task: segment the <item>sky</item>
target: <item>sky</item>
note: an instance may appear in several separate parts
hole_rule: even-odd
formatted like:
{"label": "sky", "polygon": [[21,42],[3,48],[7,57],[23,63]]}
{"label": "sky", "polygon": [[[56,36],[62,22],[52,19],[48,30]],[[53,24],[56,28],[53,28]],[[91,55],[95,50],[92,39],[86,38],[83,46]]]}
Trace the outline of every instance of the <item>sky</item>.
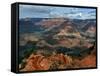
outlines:
{"label": "sky", "polygon": [[96,19],[96,9],[92,8],[84,8],[70,7],[62,7],[54,6],[56,7],[48,6],[41,6],[37,5],[39,6],[35,5],[19,5],[19,16],[20,20],[22,18],[59,18],[63,17],[64,18],[79,19]]}

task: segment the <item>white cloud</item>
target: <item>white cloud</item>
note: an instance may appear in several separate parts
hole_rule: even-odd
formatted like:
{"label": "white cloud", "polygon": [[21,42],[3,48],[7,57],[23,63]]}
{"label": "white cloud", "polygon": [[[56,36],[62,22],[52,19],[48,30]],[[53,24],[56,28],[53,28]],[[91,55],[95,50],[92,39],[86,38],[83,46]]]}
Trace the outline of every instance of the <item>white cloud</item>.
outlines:
{"label": "white cloud", "polygon": [[82,8],[68,7],[59,7],[45,6],[46,7],[42,6],[30,5],[20,5],[20,18],[27,17],[43,18],[51,18],[58,17],[62,17],[67,18],[65,17],[69,18],[67,17],[74,19],[86,19],[95,18],[96,12],[95,11],[97,10],[93,9],[89,8],[91,9],[87,8],[89,9],[86,8]]}

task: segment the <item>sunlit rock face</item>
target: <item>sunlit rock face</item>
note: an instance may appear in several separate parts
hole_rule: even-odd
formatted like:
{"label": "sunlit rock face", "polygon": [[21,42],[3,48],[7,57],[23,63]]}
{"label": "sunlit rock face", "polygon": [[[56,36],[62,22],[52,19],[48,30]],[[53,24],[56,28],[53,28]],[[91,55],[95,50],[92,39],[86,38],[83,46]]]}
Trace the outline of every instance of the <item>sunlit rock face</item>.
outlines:
{"label": "sunlit rock face", "polygon": [[28,71],[41,70],[48,70],[53,69],[51,70],[56,69],[65,69],[67,65],[68,67],[72,61],[72,60],[69,56],[61,54],[57,54],[46,57],[41,55],[37,55],[31,54],[30,56],[26,61],[26,63],[25,67],[21,70],[19,71]]}
{"label": "sunlit rock face", "polygon": [[[92,67],[96,67],[96,58],[95,54],[96,56],[95,50],[95,48],[93,52],[91,52],[91,54],[84,57],[80,59],[81,58],[70,57],[72,56],[65,55],[61,53],[60,54],[54,53],[52,55],[48,56],[44,56],[42,53],[32,54],[27,58],[29,59],[25,59],[24,62],[25,62],[24,67],[19,71],[28,71],[43,70],[52,70],[61,69],[76,68],[81,68]],[[24,65],[19,65],[21,67]]]}

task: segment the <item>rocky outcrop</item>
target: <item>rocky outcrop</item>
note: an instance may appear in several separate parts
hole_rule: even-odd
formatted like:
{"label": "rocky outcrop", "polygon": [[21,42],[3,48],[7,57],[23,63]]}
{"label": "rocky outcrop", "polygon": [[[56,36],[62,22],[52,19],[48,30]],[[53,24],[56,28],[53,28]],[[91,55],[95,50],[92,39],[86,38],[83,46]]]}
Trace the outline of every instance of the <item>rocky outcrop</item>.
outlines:
{"label": "rocky outcrop", "polygon": [[32,53],[28,58],[23,60],[24,62],[24,64],[20,64],[19,67],[20,67],[20,71],[33,71],[46,70],[50,70],[65,69],[69,69],[74,68],[72,69],[77,68],[83,68],[92,67],[96,67],[96,55],[95,51],[96,53],[95,48],[90,54],[83,57],[78,58],[80,57],[73,57],[66,55],[65,55],[62,53],[56,54],[58,53],[54,52],[50,55],[46,56],[41,53],[35,53],[37,54]]}
{"label": "rocky outcrop", "polygon": [[69,66],[72,61],[72,60],[69,56],[61,54],[57,54],[46,57],[40,54],[41,55],[37,55],[31,54],[29,58],[26,60],[26,64],[24,68],[19,71],[28,71],[41,70],[47,70],[60,69],[64,69],[68,67],[66,66]]}

